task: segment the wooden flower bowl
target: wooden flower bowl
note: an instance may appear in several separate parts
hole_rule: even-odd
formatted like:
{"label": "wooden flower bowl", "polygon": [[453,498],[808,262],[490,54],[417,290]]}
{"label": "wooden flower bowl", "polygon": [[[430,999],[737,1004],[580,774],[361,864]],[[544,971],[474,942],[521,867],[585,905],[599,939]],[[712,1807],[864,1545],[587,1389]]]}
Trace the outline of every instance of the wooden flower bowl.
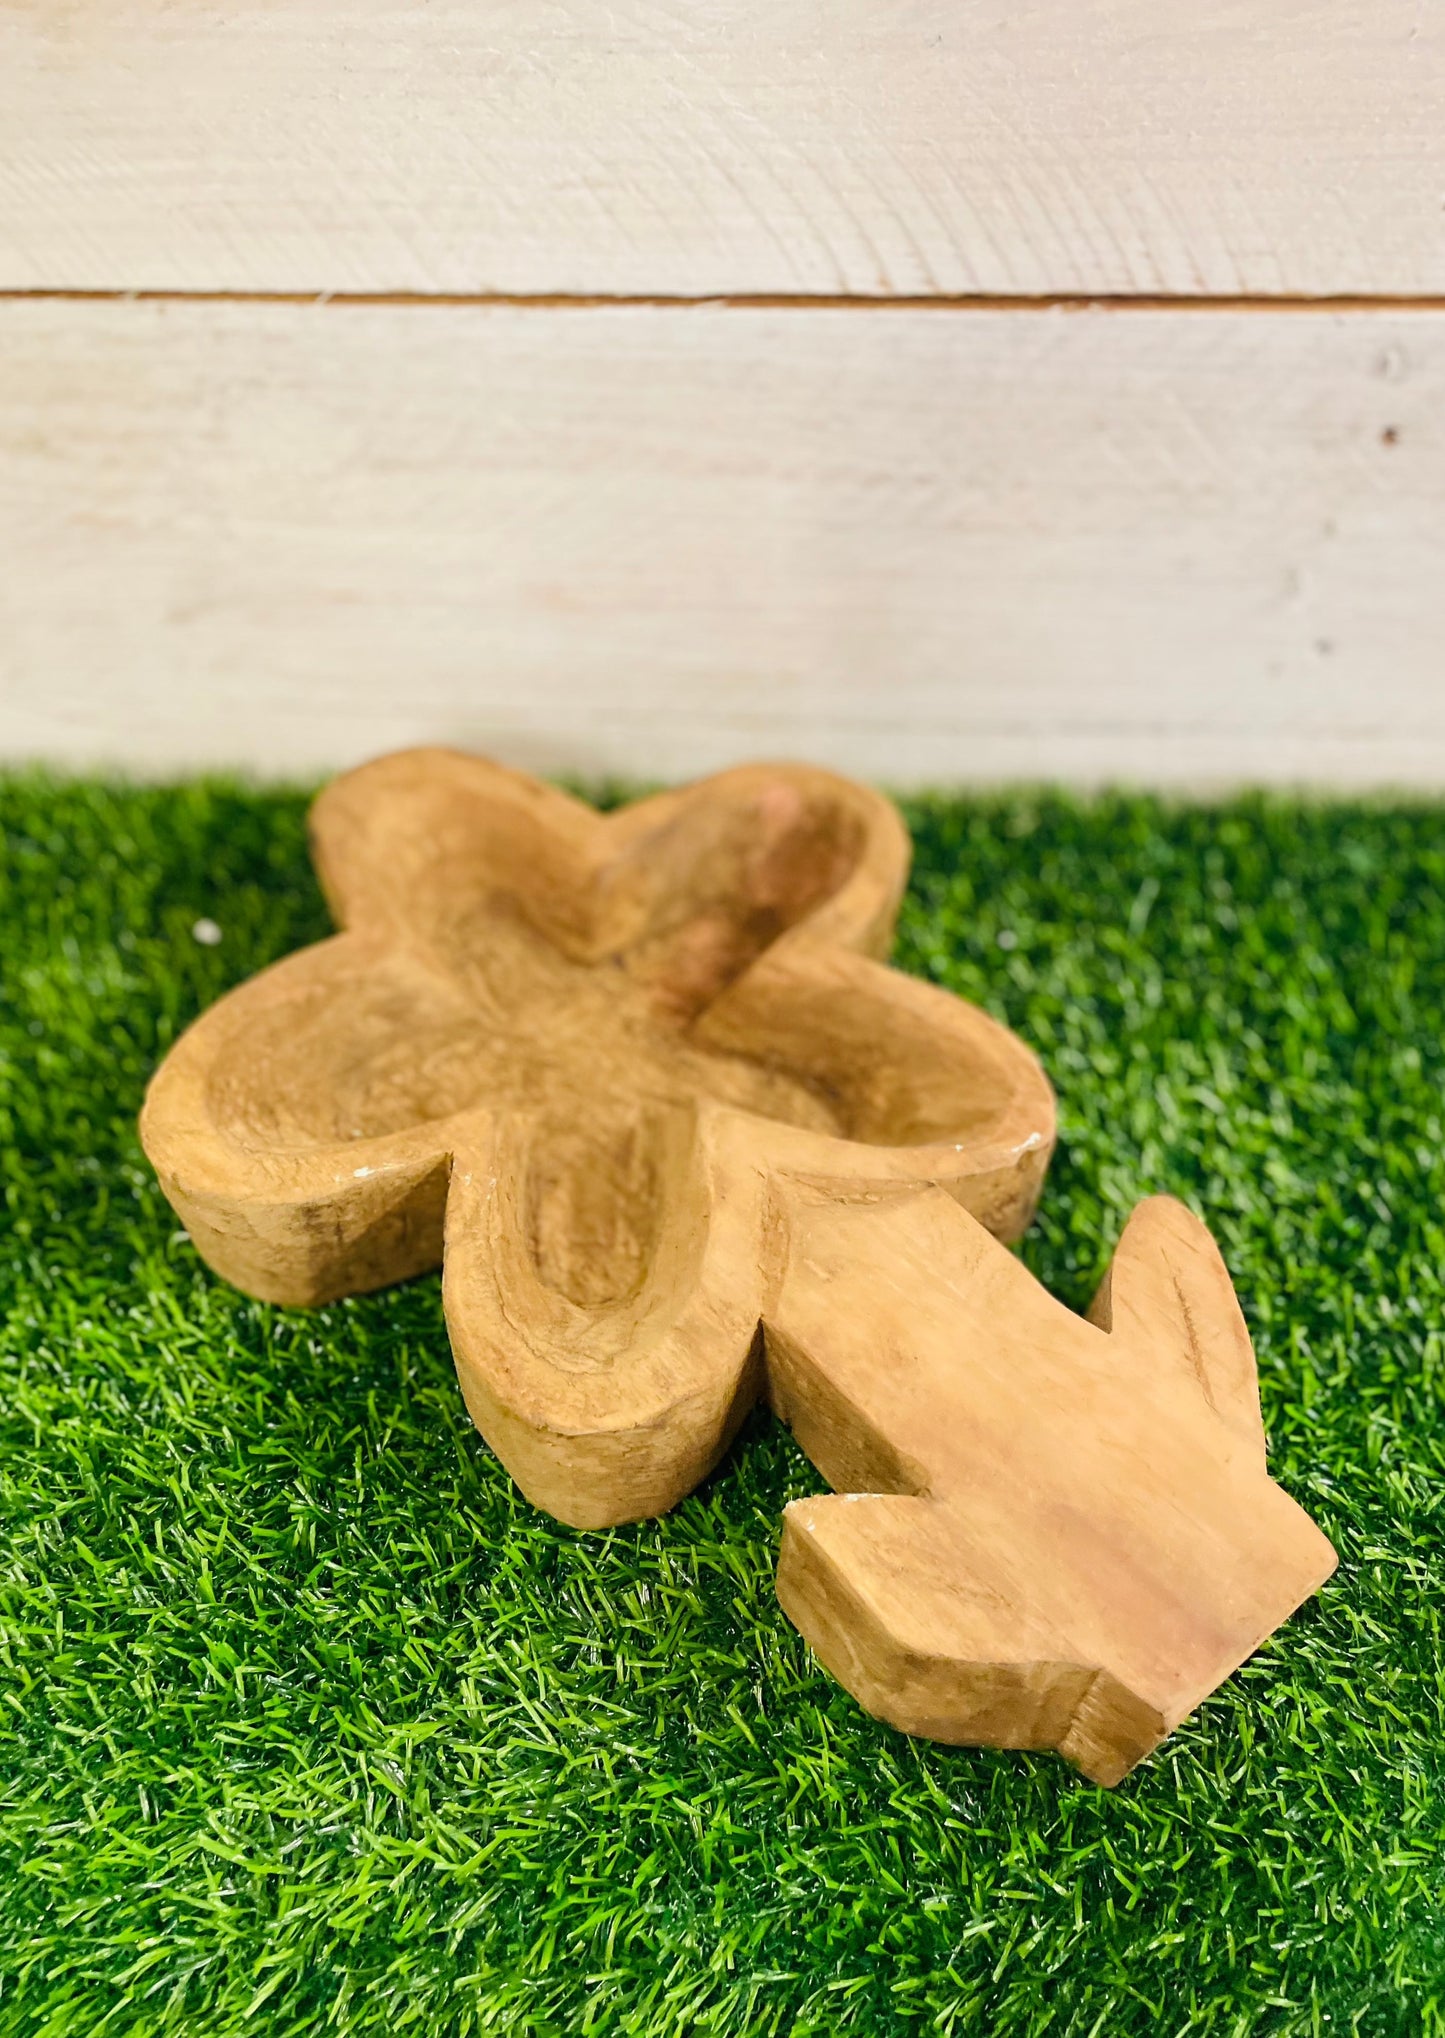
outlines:
{"label": "wooden flower bowl", "polygon": [[765,1394],[840,1496],[793,1504],[785,1519],[778,1592],[821,1658],[867,1707],[908,1731],[959,1741],[1058,1748],[1098,1781],[1116,1781],[1328,1575],[1334,1552],[1267,1475],[1250,1343],[1218,1252],[1183,1206],[1157,1200],[1136,1211],[1090,1323],[1061,1308],[1002,1246],[1029,1223],[1054,1139],[1053,1095],[1024,1044],[973,1006],[883,966],[909,855],[896,810],[861,786],[806,767],[746,767],[606,815],[480,758],[422,750],[380,760],[333,783],[313,809],[314,856],[342,933],[279,964],[223,999],[180,1040],[153,1081],[141,1120],[145,1147],[200,1252],[219,1273],[257,1296],[299,1306],[405,1279],[443,1261],[446,1316],[470,1413],[531,1500],[585,1529],[665,1511],[714,1467],[753,1401]]}

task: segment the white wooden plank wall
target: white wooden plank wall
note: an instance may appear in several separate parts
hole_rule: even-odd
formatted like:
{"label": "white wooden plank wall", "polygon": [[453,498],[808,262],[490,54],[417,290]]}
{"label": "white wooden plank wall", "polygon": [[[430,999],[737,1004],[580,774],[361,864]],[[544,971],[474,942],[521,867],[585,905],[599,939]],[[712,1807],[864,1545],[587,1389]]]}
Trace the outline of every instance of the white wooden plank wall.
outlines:
{"label": "white wooden plank wall", "polygon": [[1068,293],[1292,294],[1445,292],[1445,10],[1437,0],[672,0],[184,0],[3,0],[0,20],[0,287],[671,295]]}
{"label": "white wooden plank wall", "polygon": [[1206,785],[1245,780],[1445,786],[1445,9],[1435,0],[1052,0],[1007,8],[974,0],[707,0],[674,8],[601,0],[205,0],[0,0],[0,754],[164,772],[203,763],[310,772],[407,740],[470,742],[541,768],[673,777],[760,752],[804,754],[898,784],[1016,777]]}

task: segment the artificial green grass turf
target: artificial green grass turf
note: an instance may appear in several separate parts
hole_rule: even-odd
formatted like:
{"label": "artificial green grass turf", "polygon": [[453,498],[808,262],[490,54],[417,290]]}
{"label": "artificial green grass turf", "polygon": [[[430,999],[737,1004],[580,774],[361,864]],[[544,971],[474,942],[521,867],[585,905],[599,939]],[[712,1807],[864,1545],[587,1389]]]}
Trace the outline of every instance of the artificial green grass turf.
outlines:
{"label": "artificial green grass turf", "polygon": [[[1184,1195],[1218,1232],[1256,1338],[1274,1471],[1338,1543],[1342,1569],[1322,1594],[1113,1795],[1088,1786],[1056,1759],[917,1744],[870,1720],[816,1667],[772,1597],[781,1505],[821,1483],[778,1426],[759,1416],[710,1485],[664,1522],[582,1536],[528,1508],[469,1426],[452,1376],[436,1278],[306,1315],[255,1304],[204,1272],[143,1163],[132,1128],[146,1075],[177,1032],[224,988],[328,926],[304,853],[301,798],[210,785],[147,793],[19,779],[5,786],[0,1128],[7,1207],[0,1372],[0,2032],[8,2034],[597,2032],[1406,2033],[1445,2031],[1440,1560],[1445,811],[1245,802],[1212,810],[1023,797],[914,804],[917,863],[898,960],[990,1006],[1039,1048],[1061,1097],[1062,1143],[1026,1257],[1057,1293],[1082,1306],[1136,1197],[1162,1188]],[[214,950],[190,934],[203,914],[225,930]]]}

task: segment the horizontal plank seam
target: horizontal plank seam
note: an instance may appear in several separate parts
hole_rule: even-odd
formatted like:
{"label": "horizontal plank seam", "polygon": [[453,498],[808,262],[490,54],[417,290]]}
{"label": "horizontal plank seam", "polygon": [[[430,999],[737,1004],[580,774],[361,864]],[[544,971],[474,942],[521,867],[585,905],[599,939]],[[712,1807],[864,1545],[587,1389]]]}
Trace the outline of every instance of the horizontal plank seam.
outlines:
{"label": "horizontal plank seam", "polygon": [[559,309],[642,308],[926,310],[988,312],[1068,311],[1271,312],[1445,312],[1445,295],[1254,295],[1061,293],[1041,295],[967,294],[911,296],[804,293],[613,294],[211,290],[44,288],[0,288],[0,303],[31,302],[221,304]]}

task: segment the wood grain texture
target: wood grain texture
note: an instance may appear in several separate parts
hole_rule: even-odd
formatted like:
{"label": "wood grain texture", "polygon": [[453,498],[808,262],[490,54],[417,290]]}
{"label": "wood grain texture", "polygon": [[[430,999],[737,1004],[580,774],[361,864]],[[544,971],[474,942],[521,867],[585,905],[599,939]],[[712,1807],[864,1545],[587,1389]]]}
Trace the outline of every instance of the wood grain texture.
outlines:
{"label": "wood grain texture", "polygon": [[1016,293],[1408,294],[1445,292],[1445,18],[1423,0],[1047,0],[1008,8],[987,0],[852,0],[827,8],[794,0],[717,0],[661,7],[643,1],[241,0],[158,7],[150,0],[7,0],[0,7],[0,288],[716,295],[760,292],[861,294]]}
{"label": "wood grain texture", "polygon": [[165,1191],[209,1264],[256,1295],[302,1305],[400,1280],[444,1258],[444,1303],[460,1381],[473,1418],[529,1498],[570,1524],[593,1529],[669,1509],[714,1468],[751,1404],[764,1393],[840,1498],[796,1502],[787,1510],[778,1592],[824,1662],[869,1709],[911,1733],[969,1743],[1056,1748],[1098,1782],[1116,1783],[1331,1572],[1333,1550],[1269,1476],[1251,1345],[1223,1263],[1199,1220],[1164,1198],[1135,1211],[1088,1323],[1056,1303],[1004,1248],[1029,1222],[1054,1139],[1054,1099],[1030,1050],[974,1006],[884,967],[909,855],[899,816],[876,792],[806,766],[748,766],[601,816],[550,787],[456,751],[419,750],[377,761],[332,784],[312,810],[316,865],[343,932],[272,967],[222,999],[175,1044],[148,1089],[140,1134]]}
{"label": "wood grain texture", "polygon": [[[342,934],[277,965],[219,1002],[170,1054],[148,1093],[141,1133],[166,1190],[210,1265],[249,1291],[286,1304],[311,1304],[400,1280],[440,1261],[448,1175],[458,1155],[495,1193],[499,1175],[483,1159],[498,1137],[517,1145],[515,1232],[525,1244],[536,1335],[552,1317],[564,1344],[612,1310],[634,1331],[632,1301],[653,1281],[671,1205],[686,1212],[693,1123],[709,1113],[743,1114],[758,1140],[768,1126],[796,1164],[896,1181],[942,1183],[1007,1238],[1027,1225],[1053,1142],[1052,1093],[1024,1045],[966,1002],[882,968],[906,876],[909,838],[882,796],[808,766],[744,767],[603,817],[557,790],[479,758],[424,748],[374,762],[332,783],[312,810],[313,855]],[[576,1473],[568,1460],[559,1494],[538,1474],[553,1510],[580,1520]],[[618,1520],[615,1496],[603,1496],[593,1516]]]}
{"label": "wood grain texture", "polygon": [[1204,1225],[1169,1197],[1140,1203],[1127,1225],[1090,1323],[1072,1315],[947,1196],[931,1190],[866,1198],[795,1194],[789,1201],[788,1261],[764,1315],[771,1400],[837,1493],[788,1506],[778,1580],[780,1600],[825,1663],[867,1708],[908,1732],[956,1742],[1057,1749],[1097,1783],[1115,1784],[1335,1570],[1335,1551],[1299,1506],[1268,1478],[1252,1347],[1225,1267]]}
{"label": "wood grain texture", "polygon": [[1445,315],[684,308],[557,309],[11,302],[0,306],[0,753],[164,771],[208,763],[307,773],[416,741],[496,747],[530,768],[675,778],[761,754],[798,754],[892,784],[1049,777],[1200,785],[1251,779],[1437,785],[1444,782]]}
{"label": "wood grain texture", "polygon": [[806,766],[745,767],[602,817],[556,790],[478,758],[426,749],[379,760],[331,784],[312,811],[316,864],[342,932],[272,967],[219,1001],[177,1042],[148,1088],[140,1136],[167,1194],[209,1265],[250,1292],[291,1305],[313,1304],[410,1277],[446,1257],[445,1302],[462,1385],[475,1419],[531,1499],[572,1524],[592,1528],[668,1509],[714,1465],[758,1389],[757,1334],[778,1223],[768,1200],[774,1173],[853,1191],[938,1184],[1009,1239],[1029,1222],[1054,1140],[1053,1094],[1029,1049],[975,1006],[883,967],[907,870],[908,835],[879,794]]}

